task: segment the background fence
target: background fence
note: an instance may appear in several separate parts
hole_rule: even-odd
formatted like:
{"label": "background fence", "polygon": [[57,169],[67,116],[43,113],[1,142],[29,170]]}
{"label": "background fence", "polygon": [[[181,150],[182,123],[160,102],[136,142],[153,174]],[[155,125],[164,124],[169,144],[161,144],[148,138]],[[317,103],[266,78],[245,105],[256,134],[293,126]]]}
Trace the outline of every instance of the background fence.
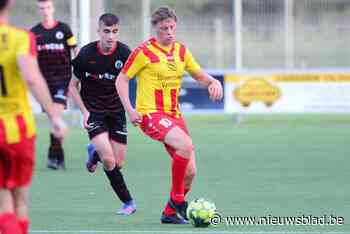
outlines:
{"label": "background fence", "polygon": [[[350,62],[350,52],[348,44],[350,37],[350,0],[235,0],[241,2],[242,41],[240,45],[242,49],[242,68],[251,69],[279,68],[300,69],[334,67],[348,67]],[[144,40],[143,35],[144,30],[143,25],[148,25],[143,16],[144,8],[150,8],[150,13],[159,6],[168,5],[175,9],[179,19],[178,24],[178,39],[185,42],[193,52],[203,67],[218,69],[234,69],[236,62],[236,54],[235,37],[237,33],[237,27],[235,27],[235,7],[234,0],[179,0],[175,1],[169,0],[104,0],[103,4],[105,11],[116,13],[120,16],[122,28],[120,38],[132,47]],[[14,24],[27,28],[31,27],[39,20],[37,16],[34,1],[17,0],[13,20]],[[67,22],[71,22],[71,4],[78,0],[55,0],[57,18]],[[95,25],[97,19],[91,18],[91,27]],[[79,24],[75,31],[79,32]],[[85,4],[87,0],[80,0]]]}
{"label": "background fence", "polygon": [[[192,111],[206,109],[233,112],[237,110],[268,113],[273,112],[350,112],[349,76],[350,54],[348,43],[350,36],[350,0],[190,0],[132,0],[107,0],[103,1],[91,0],[55,0],[57,19],[70,23],[81,44],[90,40],[96,39],[96,29],[98,16],[104,12],[116,13],[121,18],[121,28],[120,39],[128,44],[133,48],[152,34],[149,20],[151,12],[161,6],[167,5],[175,9],[178,17],[178,40],[187,44],[201,65],[208,70],[215,70],[215,73],[225,85],[225,100],[213,106],[206,98],[206,90],[186,78],[183,84],[180,102],[184,111]],[[270,92],[265,86],[251,84],[249,79],[266,79],[281,91],[280,97],[275,101],[273,106],[255,105],[243,106],[235,94],[237,89],[242,86],[254,88],[243,95],[252,95],[250,99],[259,101],[269,98]],[[18,0],[12,20],[14,24],[28,29],[40,20],[37,16],[35,1]],[[275,74],[292,74],[292,80],[277,80],[270,74]],[[223,78],[233,73],[240,74],[241,78],[232,80]],[[306,73],[313,75],[312,82],[308,75],[294,76],[294,73]],[[131,83],[132,91],[134,91],[135,83]]]}

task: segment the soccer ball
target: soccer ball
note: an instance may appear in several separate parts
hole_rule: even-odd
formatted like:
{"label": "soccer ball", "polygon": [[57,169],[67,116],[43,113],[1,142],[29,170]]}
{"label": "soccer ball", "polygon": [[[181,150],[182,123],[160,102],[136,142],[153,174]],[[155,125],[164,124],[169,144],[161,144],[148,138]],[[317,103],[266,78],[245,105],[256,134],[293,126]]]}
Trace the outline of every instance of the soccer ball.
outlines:
{"label": "soccer ball", "polygon": [[202,198],[198,198],[190,202],[187,209],[187,216],[191,224],[195,227],[208,227],[210,224],[211,219],[214,215],[216,211],[216,207],[214,203],[206,199]]}

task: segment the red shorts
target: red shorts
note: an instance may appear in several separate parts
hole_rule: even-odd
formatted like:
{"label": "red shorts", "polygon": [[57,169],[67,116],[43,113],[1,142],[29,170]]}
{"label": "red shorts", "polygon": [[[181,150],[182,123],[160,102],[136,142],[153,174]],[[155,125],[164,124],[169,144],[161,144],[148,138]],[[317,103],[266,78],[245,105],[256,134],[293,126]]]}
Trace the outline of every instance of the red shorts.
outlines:
{"label": "red shorts", "polygon": [[160,112],[154,112],[156,113],[147,114],[142,116],[142,121],[140,126],[143,132],[150,137],[155,140],[162,142],[164,142],[164,139],[168,132],[173,128],[177,126],[178,127],[188,134],[189,134],[186,124],[183,118],[182,117],[178,118],[176,118],[168,114]]}
{"label": "red shorts", "polygon": [[0,188],[12,189],[15,188],[25,186],[31,183],[35,160],[35,137],[31,137],[33,138],[23,140],[19,143],[13,144],[8,144],[0,143]]}

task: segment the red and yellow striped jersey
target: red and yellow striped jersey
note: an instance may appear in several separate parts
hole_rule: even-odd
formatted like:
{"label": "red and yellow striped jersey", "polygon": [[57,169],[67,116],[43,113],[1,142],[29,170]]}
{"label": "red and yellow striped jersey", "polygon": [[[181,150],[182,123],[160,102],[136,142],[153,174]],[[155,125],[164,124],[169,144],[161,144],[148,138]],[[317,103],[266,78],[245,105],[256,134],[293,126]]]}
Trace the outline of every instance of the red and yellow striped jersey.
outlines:
{"label": "red and yellow striped jersey", "polygon": [[180,92],[182,79],[185,72],[186,71],[193,76],[199,72],[201,68],[200,67],[193,57],[190,51],[183,45],[175,41],[170,48],[164,48],[159,45],[153,37],[151,39],[142,44],[132,52],[122,71],[130,80],[136,76],[139,78],[137,85],[136,109],[139,113],[144,114],[155,112],[164,112],[177,117],[181,115],[178,103],[178,97]]}
{"label": "red and yellow striped jersey", "polygon": [[36,56],[36,45],[34,37],[31,33],[13,27],[5,24],[0,24],[0,107],[0,143],[4,143],[11,144],[20,142],[23,138],[29,138],[35,136],[35,126],[34,119],[31,108],[28,95],[28,89],[25,82],[22,78],[17,63],[17,57],[23,55],[29,55]]}

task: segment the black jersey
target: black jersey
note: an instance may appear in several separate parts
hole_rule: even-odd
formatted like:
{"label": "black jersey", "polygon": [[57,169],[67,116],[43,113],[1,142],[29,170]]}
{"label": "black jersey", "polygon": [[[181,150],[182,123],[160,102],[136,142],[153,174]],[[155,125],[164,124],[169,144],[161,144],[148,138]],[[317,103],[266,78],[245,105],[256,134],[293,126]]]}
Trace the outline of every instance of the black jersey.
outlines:
{"label": "black jersey", "polygon": [[69,83],[72,74],[71,65],[71,48],[76,47],[76,40],[74,37],[70,28],[67,24],[57,21],[54,27],[47,29],[40,23],[33,27],[31,30],[36,36],[38,55],[38,60],[40,69],[46,79],[49,86],[60,85],[65,85]]}
{"label": "black jersey", "polygon": [[122,68],[126,62],[131,52],[128,46],[118,41],[116,48],[107,55],[102,53],[98,42],[93,42],[83,47],[77,57],[72,61],[74,74],[81,82],[81,88],[80,93],[85,106],[91,112],[114,112],[123,111],[124,109],[117,93],[115,86],[115,81]]}

